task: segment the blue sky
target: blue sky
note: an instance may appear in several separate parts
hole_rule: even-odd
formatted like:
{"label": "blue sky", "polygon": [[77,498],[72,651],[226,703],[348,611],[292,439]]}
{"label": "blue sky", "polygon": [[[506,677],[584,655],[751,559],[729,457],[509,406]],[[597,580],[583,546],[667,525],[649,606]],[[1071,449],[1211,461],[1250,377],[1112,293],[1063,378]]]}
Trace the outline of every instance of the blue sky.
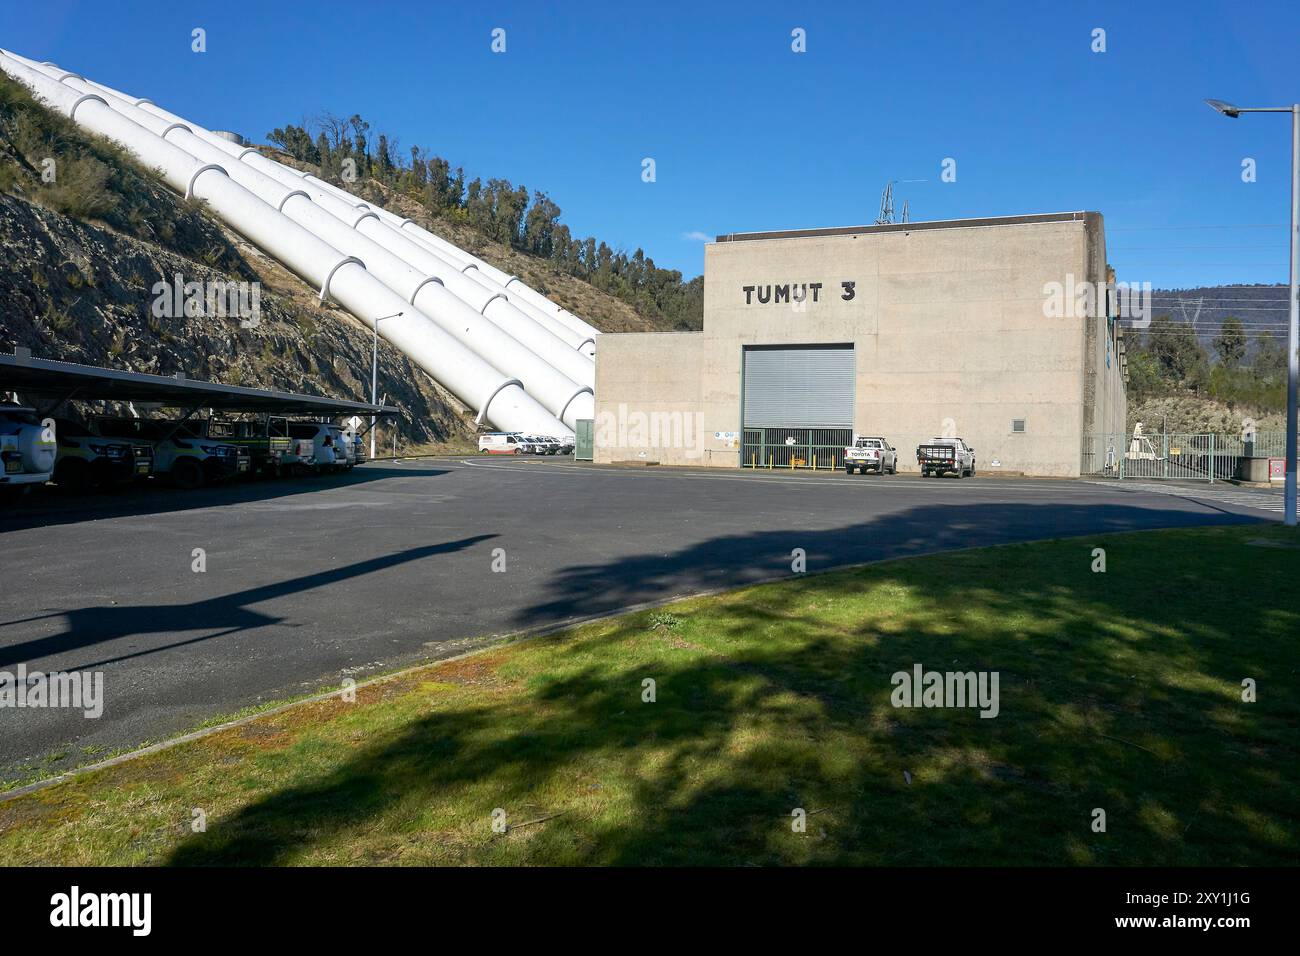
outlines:
{"label": "blue sky", "polygon": [[[1250,3],[682,3],[262,3],[42,2],[0,6],[0,45],[136,94],[210,127],[235,129],[260,141],[269,129],[322,112],[359,113],[406,148],[417,143],[482,177],[501,176],[551,194],[575,235],[593,235],[629,252],[640,246],[661,265],[695,276],[703,269],[703,233],[859,224],[876,218],[882,186],[891,179],[916,220],[1090,209],[1106,215],[1109,256],[1122,278],[1167,287],[1287,280],[1288,122],[1284,115],[1222,119],[1201,102],[1207,95],[1246,105],[1282,105],[1300,100],[1300,3],[1254,0]],[[207,30],[207,53],[190,52],[192,28]],[[506,54],[491,53],[491,30],[506,29]],[[956,159],[956,182],[939,181],[943,159]],[[1256,160],[1258,182],[1242,183],[1241,162]],[[790,50],[794,28],[806,30],[807,53]],[[1093,29],[1106,30],[1106,53],[1091,52]],[[657,182],[642,182],[641,161],[656,160]]]}

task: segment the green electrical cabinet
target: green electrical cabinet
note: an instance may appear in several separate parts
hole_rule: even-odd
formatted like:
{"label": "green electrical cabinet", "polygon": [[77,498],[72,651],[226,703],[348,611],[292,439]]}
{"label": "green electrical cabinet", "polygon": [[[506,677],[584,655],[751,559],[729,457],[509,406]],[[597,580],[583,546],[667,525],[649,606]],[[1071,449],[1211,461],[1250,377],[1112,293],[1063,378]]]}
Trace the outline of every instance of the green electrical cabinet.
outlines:
{"label": "green electrical cabinet", "polygon": [[581,419],[576,421],[575,437],[576,441],[574,454],[575,460],[594,461],[594,419]]}

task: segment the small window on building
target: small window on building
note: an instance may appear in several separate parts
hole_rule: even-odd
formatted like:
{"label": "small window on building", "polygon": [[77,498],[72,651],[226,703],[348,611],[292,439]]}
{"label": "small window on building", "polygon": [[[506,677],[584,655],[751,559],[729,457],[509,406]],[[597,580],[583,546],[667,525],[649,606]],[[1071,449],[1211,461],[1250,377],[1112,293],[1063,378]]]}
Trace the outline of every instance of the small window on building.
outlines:
{"label": "small window on building", "polygon": [[1026,431],[1026,419],[1013,419],[1011,424],[1013,433],[1022,433]]}

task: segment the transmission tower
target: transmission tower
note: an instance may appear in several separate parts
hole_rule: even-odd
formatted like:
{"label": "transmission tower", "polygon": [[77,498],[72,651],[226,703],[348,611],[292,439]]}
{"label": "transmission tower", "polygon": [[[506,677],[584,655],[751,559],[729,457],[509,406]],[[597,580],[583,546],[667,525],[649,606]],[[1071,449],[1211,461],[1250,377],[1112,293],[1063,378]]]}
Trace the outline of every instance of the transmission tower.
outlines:
{"label": "transmission tower", "polygon": [[875,220],[877,225],[893,223],[894,219],[893,186],[895,181],[889,181],[882,194],[879,217]]}

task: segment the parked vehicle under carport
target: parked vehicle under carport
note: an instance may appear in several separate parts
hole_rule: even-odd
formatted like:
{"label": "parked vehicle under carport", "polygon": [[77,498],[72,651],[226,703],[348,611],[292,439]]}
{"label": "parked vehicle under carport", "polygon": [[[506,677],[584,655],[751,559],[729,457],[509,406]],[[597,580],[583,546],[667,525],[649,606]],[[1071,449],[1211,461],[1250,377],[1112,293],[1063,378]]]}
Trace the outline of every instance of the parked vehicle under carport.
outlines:
{"label": "parked vehicle under carport", "polygon": [[50,479],[56,460],[56,430],[52,421],[39,419],[32,407],[2,402],[0,406],[0,501],[6,500]]}
{"label": "parked vehicle under carport", "polygon": [[310,440],[313,444],[312,464],[318,473],[349,469],[347,450],[343,445],[343,435],[341,427],[328,422],[289,422],[289,433],[291,437],[301,440]]}
{"label": "parked vehicle under carport", "polygon": [[251,457],[247,449],[205,438],[202,423],[191,423],[181,419],[153,419],[106,416],[97,416],[91,422],[95,431],[105,437],[144,440],[152,446],[154,458],[154,473],[181,488],[189,489],[247,474],[251,471]]}
{"label": "parked vehicle under carport", "polygon": [[153,444],[143,439],[133,441],[109,438],[96,434],[92,428],[66,418],[56,418],[55,422],[58,450],[53,476],[54,483],[63,491],[81,492],[93,489],[107,489],[136,480],[147,479],[153,472]]}

